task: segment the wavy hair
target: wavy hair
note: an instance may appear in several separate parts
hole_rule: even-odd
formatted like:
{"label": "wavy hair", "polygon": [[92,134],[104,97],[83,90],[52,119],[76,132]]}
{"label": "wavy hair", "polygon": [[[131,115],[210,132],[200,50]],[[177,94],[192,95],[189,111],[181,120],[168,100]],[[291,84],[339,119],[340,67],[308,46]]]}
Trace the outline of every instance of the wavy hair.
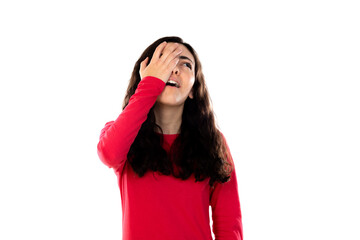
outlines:
{"label": "wavy hair", "polygon": [[[191,46],[178,37],[173,36],[159,39],[147,47],[135,64],[123,103],[123,110],[127,106],[131,97],[135,92],[138,85],[141,79],[139,74],[140,63],[149,56],[149,64],[157,46],[164,41],[179,43],[185,46],[193,56],[195,60],[195,79],[193,87],[193,100],[189,97],[185,100],[179,136],[175,140],[168,155],[162,147],[163,139],[162,134],[157,134],[155,130],[156,128],[162,133],[161,127],[155,123],[154,106],[150,109],[146,120],[142,125],[128,153],[127,157],[132,168],[137,175],[141,177],[149,170],[158,172],[164,175],[172,175],[177,178],[188,179],[193,173],[197,181],[202,181],[209,177],[209,184],[212,188],[215,182],[223,183],[229,181],[233,167],[230,161],[231,157],[226,146],[225,140],[222,134],[217,128],[214,113],[212,109],[211,100],[207,88],[199,59],[197,54]],[[175,171],[172,164],[175,164],[179,170]]]}

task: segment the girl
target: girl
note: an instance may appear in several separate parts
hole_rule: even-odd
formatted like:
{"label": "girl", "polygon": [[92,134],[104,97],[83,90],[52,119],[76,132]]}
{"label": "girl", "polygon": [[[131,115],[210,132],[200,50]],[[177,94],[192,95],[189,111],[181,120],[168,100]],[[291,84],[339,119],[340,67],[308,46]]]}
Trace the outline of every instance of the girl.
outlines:
{"label": "girl", "polygon": [[243,240],[242,218],[234,163],[224,136],[217,128],[199,58],[193,48],[178,37],[165,37],[156,41],[147,48],[135,64],[123,104],[123,110],[116,120],[107,122],[101,132],[97,149],[100,160],[117,174],[122,202],[122,232],[123,240],[138,240],[143,239],[170,240],[207,240],[212,239],[209,221],[209,205],[212,209],[213,231],[216,239],[231,240]]}

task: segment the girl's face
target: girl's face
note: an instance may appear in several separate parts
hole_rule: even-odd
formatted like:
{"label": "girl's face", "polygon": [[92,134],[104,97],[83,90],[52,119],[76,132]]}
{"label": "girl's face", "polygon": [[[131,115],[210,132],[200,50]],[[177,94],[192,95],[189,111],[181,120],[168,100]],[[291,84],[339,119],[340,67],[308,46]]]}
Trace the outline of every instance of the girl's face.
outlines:
{"label": "girl's face", "polygon": [[[183,105],[187,97],[193,98],[192,88],[195,80],[195,61],[193,56],[190,52],[184,45],[180,44],[180,48],[182,49],[182,53],[179,56],[179,61],[176,66],[173,70],[165,87],[162,93],[158,96],[157,101],[158,103],[166,105],[175,106]],[[176,82],[176,87],[171,83]],[[175,44],[171,42],[167,44]]]}

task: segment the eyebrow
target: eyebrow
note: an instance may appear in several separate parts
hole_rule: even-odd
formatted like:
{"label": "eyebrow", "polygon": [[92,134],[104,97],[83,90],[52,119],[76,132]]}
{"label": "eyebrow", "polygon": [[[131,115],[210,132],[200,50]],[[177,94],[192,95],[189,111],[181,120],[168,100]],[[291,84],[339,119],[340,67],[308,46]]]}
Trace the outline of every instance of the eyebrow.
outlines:
{"label": "eyebrow", "polygon": [[180,59],[184,59],[188,60],[192,63],[194,62],[189,58],[185,56],[179,56]]}

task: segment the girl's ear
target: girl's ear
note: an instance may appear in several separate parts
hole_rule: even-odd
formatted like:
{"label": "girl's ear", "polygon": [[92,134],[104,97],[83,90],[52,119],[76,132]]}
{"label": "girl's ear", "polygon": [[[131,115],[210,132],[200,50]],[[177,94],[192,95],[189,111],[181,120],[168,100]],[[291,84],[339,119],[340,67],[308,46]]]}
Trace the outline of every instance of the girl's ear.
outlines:
{"label": "girl's ear", "polygon": [[189,94],[189,98],[192,99],[193,99],[193,90],[192,88]]}

